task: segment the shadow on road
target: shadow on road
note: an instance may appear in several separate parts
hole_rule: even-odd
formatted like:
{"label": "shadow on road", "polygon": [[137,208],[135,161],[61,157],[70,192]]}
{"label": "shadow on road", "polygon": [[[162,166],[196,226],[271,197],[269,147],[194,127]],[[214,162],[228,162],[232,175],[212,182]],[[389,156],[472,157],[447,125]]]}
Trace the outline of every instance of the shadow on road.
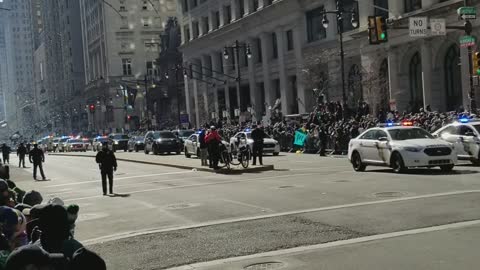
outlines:
{"label": "shadow on road", "polygon": [[112,197],[116,197],[127,198],[131,196],[131,194],[126,194],[114,193],[107,196]]}
{"label": "shadow on road", "polygon": [[[455,170],[448,172],[444,172],[439,169],[423,169],[417,168],[419,169],[410,169],[405,172],[400,174],[407,175],[457,175],[474,174],[478,174],[479,172],[480,171],[466,170]],[[382,173],[393,173],[391,169],[376,169],[372,170],[368,170],[365,172]]]}

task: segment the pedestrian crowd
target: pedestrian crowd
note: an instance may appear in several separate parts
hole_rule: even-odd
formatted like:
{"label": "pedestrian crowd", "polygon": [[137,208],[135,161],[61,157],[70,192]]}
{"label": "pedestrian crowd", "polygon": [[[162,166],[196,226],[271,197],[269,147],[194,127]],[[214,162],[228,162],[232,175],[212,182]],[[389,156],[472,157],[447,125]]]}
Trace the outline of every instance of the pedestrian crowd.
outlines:
{"label": "pedestrian crowd", "polygon": [[53,198],[45,202],[41,194],[34,190],[26,192],[16,185],[14,180],[10,179],[9,166],[0,166],[0,270],[28,270],[32,269],[65,270],[106,269],[106,265],[103,259],[95,253],[85,248],[80,242],[75,239],[75,224],[80,210],[78,205],[73,204],[67,205],[59,198]]}

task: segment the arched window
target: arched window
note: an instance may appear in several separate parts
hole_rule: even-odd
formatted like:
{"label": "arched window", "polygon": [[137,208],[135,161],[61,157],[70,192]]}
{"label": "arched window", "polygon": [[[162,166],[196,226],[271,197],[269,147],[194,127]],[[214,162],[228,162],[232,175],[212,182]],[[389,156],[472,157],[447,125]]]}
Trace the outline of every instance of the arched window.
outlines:
{"label": "arched window", "polygon": [[423,97],[422,78],[422,74],[421,59],[418,52],[413,55],[410,61],[409,68],[409,72],[410,94],[410,100],[409,104],[410,106],[410,110],[414,112],[418,111],[423,105]]}
{"label": "arched window", "polygon": [[445,58],[444,68],[445,86],[445,94],[446,106],[447,110],[455,110],[459,108],[462,104],[462,93],[461,76],[459,62],[459,50],[457,45],[452,45],[447,51]]}
{"label": "arched window", "polygon": [[358,106],[358,102],[362,100],[363,100],[362,78],[362,76],[359,68],[358,65],[354,64],[350,69],[348,76],[348,84],[347,103],[350,108],[357,108]]}
{"label": "arched window", "polygon": [[389,87],[388,67],[388,63],[387,59],[384,59],[381,64],[380,66],[379,75],[379,90],[380,90],[378,99],[379,105],[378,103],[379,107],[378,109],[383,109],[384,111],[388,111],[389,109],[389,98],[390,100]]}

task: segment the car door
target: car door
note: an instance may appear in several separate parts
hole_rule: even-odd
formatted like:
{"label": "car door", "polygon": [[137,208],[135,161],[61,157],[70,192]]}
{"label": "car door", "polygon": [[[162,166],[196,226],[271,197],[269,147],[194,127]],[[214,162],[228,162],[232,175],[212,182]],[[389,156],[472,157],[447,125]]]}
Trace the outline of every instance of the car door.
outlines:
{"label": "car door", "polygon": [[374,138],[376,131],[377,130],[369,130],[357,139],[357,146],[356,150],[360,153],[361,157],[364,162],[375,162],[375,156],[378,155],[376,147]]}
{"label": "car door", "polygon": [[198,147],[199,149],[199,136],[197,135],[192,135],[192,153],[196,154],[197,152]]}
{"label": "car door", "polygon": [[465,152],[464,150],[463,143],[460,141],[462,140],[460,137],[459,127],[454,125],[450,125],[443,129],[437,134],[438,138],[453,144],[456,152],[458,156],[465,156]]}
{"label": "car door", "polygon": [[467,158],[474,157],[476,157],[476,146],[478,139],[476,136],[476,132],[469,126],[465,125],[462,125],[458,127],[459,142],[458,143],[459,147],[463,150],[459,156]]}
{"label": "car door", "polygon": [[391,152],[391,150],[389,138],[386,132],[382,130],[377,130],[377,133],[375,134],[375,138],[377,142],[378,158],[378,162],[380,163],[387,164],[390,158]]}
{"label": "car door", "polygon": [[185,147],[189,153],[193,153],[193,141],[195,136],[193,135],[191,135],[185,142]]}

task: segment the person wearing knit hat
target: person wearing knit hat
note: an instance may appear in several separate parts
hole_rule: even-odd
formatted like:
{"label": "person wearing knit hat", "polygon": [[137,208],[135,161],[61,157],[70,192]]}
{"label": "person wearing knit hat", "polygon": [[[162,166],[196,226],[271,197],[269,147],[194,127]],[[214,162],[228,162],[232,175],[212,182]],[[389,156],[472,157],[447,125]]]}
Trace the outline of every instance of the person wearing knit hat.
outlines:
{"label": "person wearing knit hat", "polygon": [[22,203],[34,206],[38,204],[41,204],[43,200],[43,198],[39,192],[34,190],[31,190],[24,195]]}

